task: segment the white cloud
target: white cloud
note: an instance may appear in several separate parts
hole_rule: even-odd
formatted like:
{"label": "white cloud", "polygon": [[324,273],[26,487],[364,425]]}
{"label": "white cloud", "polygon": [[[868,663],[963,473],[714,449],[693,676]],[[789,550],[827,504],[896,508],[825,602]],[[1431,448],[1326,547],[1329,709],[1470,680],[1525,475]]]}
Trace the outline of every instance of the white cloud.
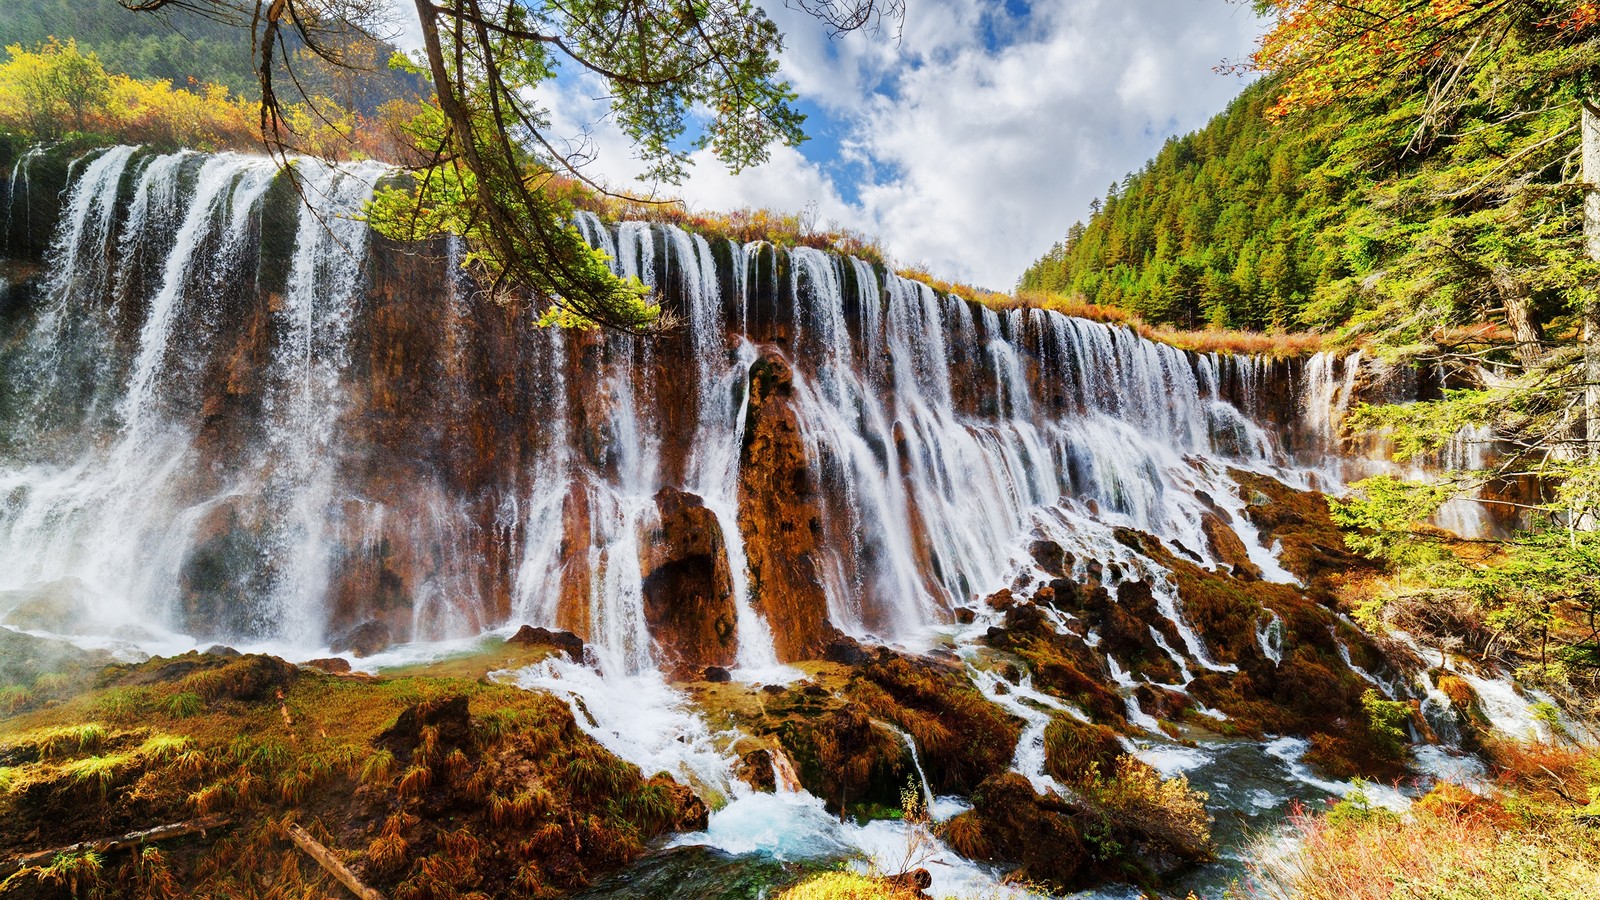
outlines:
{"label": "white cloud", "polygon": [[[1003,6],[995,0],[911,0],[899,43],[888,32],[831,39],[817,22],[773,0],[764,4],[786,34],[784,73],[799,93],[847,127],[841,154],[861,165],[825,169],[801,155],[811,148],[774,148],[770,162],[735,177],[702,152],[689,180],[677,192],[697,210],[763,205],[794,212],[814,202],[822,218],[877,234],[900,262],[925,264],[941,276],[1008,289],[1028,263],[1045,251],[1111,182],[1142,166],[1168,136],[1198,128],[1243,87],[1237,79],[1212,72],[1218,61],[1248,55],[1261,26],[1246,6],[1227,0],[1034,0],[1026,18],[996,20]],[[624,136],[604,121],[603,87],[587,78],[570,78],[544,92],[556,134],[586,134],[598,156],[587,172],[614,185],[628,184],[642,169]],[[852,190],[841,190],[833,178],[846,169],[859,180]]]}

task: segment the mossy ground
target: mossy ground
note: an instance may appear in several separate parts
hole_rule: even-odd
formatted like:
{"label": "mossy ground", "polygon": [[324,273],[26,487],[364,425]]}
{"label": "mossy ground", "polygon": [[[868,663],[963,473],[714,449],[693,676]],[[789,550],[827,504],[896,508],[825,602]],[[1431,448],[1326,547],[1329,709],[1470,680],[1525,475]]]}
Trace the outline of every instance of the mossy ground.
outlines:
{"label": "mossy ground", "polygon": [[284,839],[287,824],[297,822],[341,856],[364,880],[394,898],[543,897],[576,887],[637,857],[651,838],[668,830],[703,825],[705,809],[685,788],[619,760],[581,732],[564,704],[549,695],[452,675],[340,677],[304,670],[267,656],[217,657],[194,654],[105,669],[91,691],[40,709],[0,719],[0,858],[212,815],[228,817],[228,825],[143,852],[112,852],[103,859],[60,862],[82,868],[69,879],[47,864],[11,874],[1,895],[48,897],[98,891],[107,896],[322,897],[338,891],[319,868]]}

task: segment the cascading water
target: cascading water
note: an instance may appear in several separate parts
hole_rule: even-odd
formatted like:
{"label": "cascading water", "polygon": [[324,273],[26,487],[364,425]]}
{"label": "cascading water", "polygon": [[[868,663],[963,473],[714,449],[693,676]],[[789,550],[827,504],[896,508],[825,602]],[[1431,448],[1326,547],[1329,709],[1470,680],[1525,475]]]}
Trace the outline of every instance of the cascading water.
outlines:
{"label": "cascading water", "polygon": [[[32,429],[81,427],[108,435],[79,441],[78,455],[61,461],[13,456],[0,469],[5,501],[0,513],[0,589],[53,585],[86,607],[79,628],[119,625],[184,629],[177,588],[196,528],[209,509],[239,493],[270,493],[252,478],[281,484],[298,459],[304,467],[324,455],[313,433],[320,415],[324,441],[341,399],[337,375],[344,335],[327,331],[329,322],[350,317],[326,304],[349,304],[356,296],[367,227],[351,218],[369,194],[379,169],[330,167],[305,180],[309,192],[330,191],[304,211],[288,286],[280,356],[273,367],[283,410],[263,445],[303,448],[234,473],[235,483],[222,483],[197,469],[195,405],[209,352],[205,339],[230,284],[253,277],[264,197],[279,176],[272,160],[228,154],[204,157],[187,152],[138,158],[136,148],[119,146],[92,159],[73,180],[42,296],[43,310],[26,338],[21,365],[24,374],[40,373],[32,386],[37,415],[21,423],[23,441],[51,436]],[[322,614],[314,604],[285,599],[310,595],[316,588],[303,584],[263,595],[259,608],[230,608],[220,631],[311,645],[320,643]],[[273,555],[272,566],[290,567],[322,549],[315,536]],[[93,354],[102,362],[84,373],[63,362],[64,354]],[[130,340],[118,340],[117,319],[137,321]],[[125,211],[116,208],[119,194],[130,179],[132,198]],[[75,323],[106,321],[90,336]],[[94,411],[98,404],[110,410],[108,429]],[[325,500],[328,484],[306,486]],[[71,395],[96,397],[94,402],[72,404]]]}

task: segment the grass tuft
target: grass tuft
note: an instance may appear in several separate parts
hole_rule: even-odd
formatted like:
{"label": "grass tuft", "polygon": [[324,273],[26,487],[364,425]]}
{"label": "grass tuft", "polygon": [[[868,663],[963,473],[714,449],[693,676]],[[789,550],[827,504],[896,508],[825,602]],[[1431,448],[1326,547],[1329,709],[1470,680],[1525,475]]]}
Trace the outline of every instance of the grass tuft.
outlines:
{"label": "grass tuft", "polygon": [[432,786],[433,780],[433,775],[431,770],[424,766],[412,766],[405,771],[396,786],[396,793],[403,798],[418,798]]}
{"label": "grass tuft", "polygon": [[198,694],[188,691],[181,691],[169,697],[163,705],[164,710],[169,716],[179,719],[187,719],[199,715],[204,707],[204,702]]}
{"label": "grass tuft", "polygon": [[161,762],[173,761],[183,755],[187,755],[191,742],[187,736],[164,734],[156,734],[148,738],[141,744],[136,752],[141,756],[154,761]]}
{"label": "grass tuft", "polygon": [[375,787],[385,786],[394,780],[398,769],[398,762],[391,752],[387,750],[379,750],[368,757],[361,770],[360,779],[365,784]]}

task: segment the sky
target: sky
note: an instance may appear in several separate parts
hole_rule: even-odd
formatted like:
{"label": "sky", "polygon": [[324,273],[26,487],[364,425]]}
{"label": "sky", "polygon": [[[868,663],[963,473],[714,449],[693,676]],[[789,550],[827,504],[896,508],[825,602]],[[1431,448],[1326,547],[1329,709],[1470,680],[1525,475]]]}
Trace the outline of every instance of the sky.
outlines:
{"label": "sky", "polygon": [[[899,41],[891,31],[831,37],[820,23],[776,0],[759,0],[786,36],[781,73],[796,89],[810,139],[796,148],[775,146],[767,164],[734,175],[702,150],[687,182],[661,190],[681,197],[693,211],[723,211],[749,206],[812,214],[821,225],[849,227],[877,237],[897,264],[922,266],[938,277],[1003,291],[1011,289],[1027,265],[1048,250],[1109,186],[1153,156],[1168,137],[1194,130],[1224,108],[1246,83],[1213,70],[1221,61],[1245,58],[1263,29],[1246,4],[1221,0],[909,0]],[[648,190],[626,138],[607,121],[603,85],[594,77],[569,72],[541,91],[556,135],[587,140],[596,154],[585,174],[616,189]]]}

